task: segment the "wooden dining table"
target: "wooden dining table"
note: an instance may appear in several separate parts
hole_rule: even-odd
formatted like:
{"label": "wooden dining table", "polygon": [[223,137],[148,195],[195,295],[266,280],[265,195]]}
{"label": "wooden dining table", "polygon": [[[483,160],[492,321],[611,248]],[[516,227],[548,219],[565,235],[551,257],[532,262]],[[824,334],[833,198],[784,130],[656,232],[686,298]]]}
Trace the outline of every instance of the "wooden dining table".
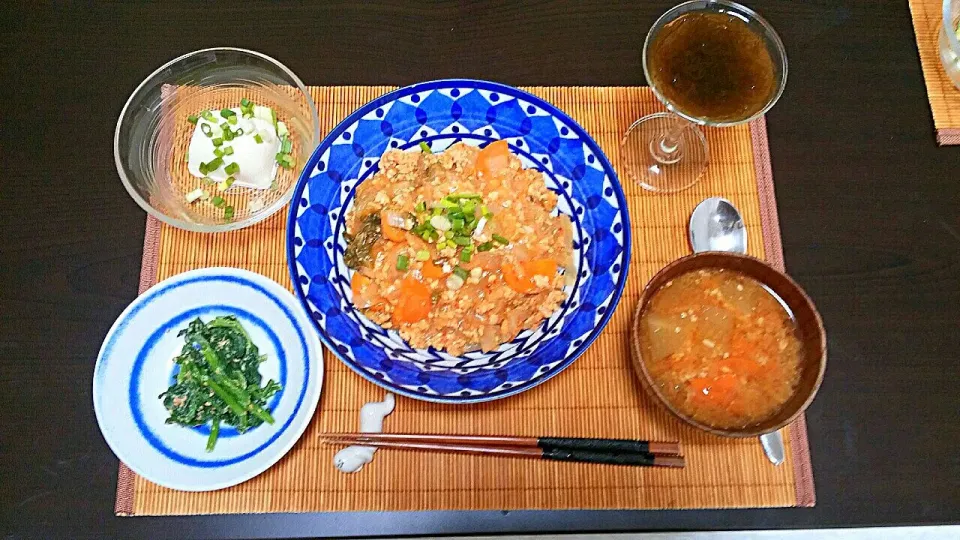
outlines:
{"label": "wooden dining table", "polygon": [[102,339],[122,309],[137,296],[145,215],[120,184],[113,158],[113,132],[124,101],[143,78],[162,63],[190,50],[222,45],[256,49],[283,61],[309,85],[398,85],[449,77],[489,79],[513,85],[644,86],[640,52],[651,23],[673,3],[665,0],[438,2],[193,2],[172,0],[146,3],[9,3],[3,7],[0,65],[0,399],[0,535],[4,538],[105,538],[330,536],[795,528],[947,523],[960,521],[960,191],[960,147],[937,147],[906,1],[756,0],[749,2],[779,30],[790,60],[786,92],[766,117],[787,271],[806,289],[822,313],[828,333],[829,365],[822,388],[806,415],[818,498],[815,508],[695,511],[529,511],[346,513],[119,518],[114,515],[118,463],[96,427],[91,395],[93,368]]}

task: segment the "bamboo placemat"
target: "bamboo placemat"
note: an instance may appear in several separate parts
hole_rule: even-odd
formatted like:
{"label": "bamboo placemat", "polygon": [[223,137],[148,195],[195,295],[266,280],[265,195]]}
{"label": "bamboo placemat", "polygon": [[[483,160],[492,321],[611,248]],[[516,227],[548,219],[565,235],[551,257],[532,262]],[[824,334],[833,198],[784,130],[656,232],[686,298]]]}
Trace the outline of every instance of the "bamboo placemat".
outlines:
{"label": "bamboo placemat", "polygon": [[960,145],[960,92],[947,75],[939,58],[939,34],[942,21],[942,0],[908,0],[929,101],[933,115],[938,145]]}
{"label": "bamboo placemat", "polygon": [[[386,431],[642,438],[682,441],[688,464],[684,470],[618,467],[384,450],[359,473],[348,475],[335,471],[332,461],[336,449],[318,444],[319,433],[357,430],[361,404],[383,398],[385,391],[359,377],[325,350],[325,382],[317,415],[299,442],[280,462],[258,477],[235,487],[208,493],[179,492],[155,486],[121,465],[116,510],[119,515],[166,515],[230,513],[340,511],[673,508],[813,506],[815,498],[804,417],[786,429],[787,460],[777,468],[768,462],[757,440],[723,439],[696,431],[671,418],[646,397],[631,369],[628,342],[630,319],[643,285],[663,265],[688,253],[686,222],[695,204],[705,197],[721,195],[731,200],[742,210],[747,224],[749,252],[783,266],[765,127],[762,119],[753,124],[706,131],[712,160],[703,180],[692,189],[673,195],[654,195],[644,191],[620,171],[632,218],[633,254],[625,294],[604,332],[584,355],[560,375],[529,392],[495,402],[465,406],[439,405],[398,397],[396,410],[385,422]],[[217,235],[191,234],[148,219],[140,290],[168,277],[194,268],[217,265],[245,267],[291,287],[284,252],[286,212],[245,230]],[[535,87],[526,89],[557,105],[582,125],[599,143],[616,168],[620,169],[619,140],[634,119],[662,109],[646,87],[590,88]],[[310,89],[318,104],[322,132],[327,132],[357,107],[393,88],[385,87],[315,87]]]}

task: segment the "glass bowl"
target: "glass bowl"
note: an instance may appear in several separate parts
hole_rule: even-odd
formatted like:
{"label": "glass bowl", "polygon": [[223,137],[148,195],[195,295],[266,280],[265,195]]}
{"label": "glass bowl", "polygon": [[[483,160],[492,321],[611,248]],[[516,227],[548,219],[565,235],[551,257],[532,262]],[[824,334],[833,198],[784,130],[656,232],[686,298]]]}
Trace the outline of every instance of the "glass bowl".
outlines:
{"label": "glass bowl", "polygon": [[[316,107],[301,80],[284,65],[262,53],[236,48],[210,48],[189,53],[170,61],[148,76],[135,90],[123,108],[115,131],[114,152],[117,169],[124,186],[135,201],[151,215],[172,226],[196,232],[219,232],[240,229],[266,219],[289,202],[302,165],[319,140],[319,121]],[[266,189],[235,186],[223,191],[209,182],[190,174],[187,169],[187,150],[195,127],[187,118],[206,110],[239,107],[243,97],[274,110],[278,119],[288,127],[294,163],[291,168],[278,168],[272,184]],[[207,192],[207,197],[188,203],[187,195],[199,188]],[[227,206],[233,207],[233,215],[224,211]]]}
{"label": "glass bowl", "polygon": [[960,22],[960,3],[952,0],[943,0],[943,18],[939,33],[939,50],[941,62],[948,76],[956,87],[960,90],[960,39],[958,39],[958,22]]}

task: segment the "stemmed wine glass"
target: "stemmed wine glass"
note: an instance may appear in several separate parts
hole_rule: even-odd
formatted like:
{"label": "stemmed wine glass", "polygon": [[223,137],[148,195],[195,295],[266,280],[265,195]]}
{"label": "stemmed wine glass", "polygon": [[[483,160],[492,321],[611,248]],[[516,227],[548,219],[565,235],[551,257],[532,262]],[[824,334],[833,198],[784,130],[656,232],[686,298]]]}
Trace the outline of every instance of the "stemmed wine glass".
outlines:
{"label": "stemmed wine glass", "polygon": [[784,90],[787,73],[786,52],[780,39],[770,24],[751,9],[728,0],[691,0],[671,8],[656,21],[646,37],[643,52],[644,73],[652,91],[670,112],[652,114],[635,121],[626,132],[621,143],[622,156],[628,173],[645,189],[658,192],[675,192],[695,185],[705,170],[709,157],[706,140],[698,125],[729,126],[748,122],[762,115],[774,105]]}

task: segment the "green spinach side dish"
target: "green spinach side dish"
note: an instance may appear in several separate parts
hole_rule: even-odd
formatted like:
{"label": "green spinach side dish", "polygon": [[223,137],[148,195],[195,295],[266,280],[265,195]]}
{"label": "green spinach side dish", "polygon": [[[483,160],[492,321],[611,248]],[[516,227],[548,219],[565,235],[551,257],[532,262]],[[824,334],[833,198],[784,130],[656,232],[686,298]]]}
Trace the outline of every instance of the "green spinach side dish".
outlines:
{"label": "green spinach side dish", "polygon": [[180,354],[174,360],[180,369],[175,383],[159,396],[170,416],[165,423],[193,427],[212,423],[206,449],[209,453],[215,447],[221,424],[233,425],[240,434],[265,422],[272,425],[275,421],[266,408],[267,400],[282,387],[271,379],[262,387],[259,366],[265,359],[235,316],[222,316],[205,323],[198,317],[177,334],[184,337],[185,343]]}

